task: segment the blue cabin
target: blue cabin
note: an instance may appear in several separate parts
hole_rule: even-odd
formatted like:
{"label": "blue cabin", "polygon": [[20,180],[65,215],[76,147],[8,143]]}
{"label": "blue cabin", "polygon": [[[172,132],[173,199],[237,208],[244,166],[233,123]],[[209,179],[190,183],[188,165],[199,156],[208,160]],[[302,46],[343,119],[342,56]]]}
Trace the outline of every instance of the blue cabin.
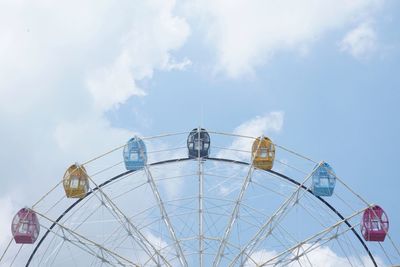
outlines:
{"label": "blue cabin", "polygon": [[190,133],[187,139],[188,157],[191,158],[206,158],[209,156],[210,146],[210,137],[208,133],[205,129],[201,128],[194,128]]}
{"label": "blue cabin", "polygon": [[331,196],[333,193],[335,186],[336,181],[336,177],[334,172],[332,168],[328,163],[324,162],[320,163],[322,164],[317,164],[315,167],[314,172],[312,176],[312,187],[311,189],[314,195],[319,196]]}
{"label": "blue cabin", "polygon": [[147,161],[147,154],[146,147],[143,141],[139,138],[135,136],[128,141],[124,148],[123,152],[123,156],[126,169],[135,171],[141,169],[146,165]]}

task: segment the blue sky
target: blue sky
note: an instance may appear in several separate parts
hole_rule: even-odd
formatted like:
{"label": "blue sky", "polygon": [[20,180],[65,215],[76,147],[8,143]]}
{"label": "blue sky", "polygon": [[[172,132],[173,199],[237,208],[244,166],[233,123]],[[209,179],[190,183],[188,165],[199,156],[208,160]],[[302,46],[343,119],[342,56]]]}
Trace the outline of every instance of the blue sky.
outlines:
{"label": "blue sky", "polygon": [[[271,134],[274,141],[317,160],[323,159],[331,163],[340,177],[370,202],[380,204],[388,213],[391,224],[390,232],[396,242],[400,241],[399,184],[397,169],[400,128],[399,113],[400,59],[399,2],[391,0],[337,1],[244,1],[124,1],[120,3],[89,1],[83,4],[73,1],[56,4],[46,0],[34,3],[6,1],[0,2],[0,115],[3,177],[0,185],[0,235],[8,237],[10,217],[22,206],[29,205],[51,188],[52,182],[71,161],[83,161],[121,143],[134,133],[149,136],[165,132],[187,131],[201,124],[208,129],[231,132],[257,117],[266,124],[248,131],[254,135]],[[281,127],[275,130],[268,127],[270,112],[280,112]],[[0,236],[1,247],[8,241]],[[77,156],[76,146],[81,149]],[[34,188],[31,195],[28,188]]]}

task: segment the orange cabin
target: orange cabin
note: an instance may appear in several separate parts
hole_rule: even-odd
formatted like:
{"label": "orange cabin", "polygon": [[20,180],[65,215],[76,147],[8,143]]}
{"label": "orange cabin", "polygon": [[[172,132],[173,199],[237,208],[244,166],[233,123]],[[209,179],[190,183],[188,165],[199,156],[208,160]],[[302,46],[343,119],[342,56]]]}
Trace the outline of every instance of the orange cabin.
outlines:
{"label": "orange cabin", "polygon": [[86,195],[89,189],[89,176],[88,176],[84,167],[78,164],[72,164],[67,170],[64,175],[63,180],[63,184],[66,195],[69,198],[84,198]]}
{"label": "orange cabin", "polygon": [[273,166],[275,155],[275,147],[271,140],[269,138],[265,137],[259,137],[253,142],[252,151],[252,158],[253,166],[264,170],[271,170]]}

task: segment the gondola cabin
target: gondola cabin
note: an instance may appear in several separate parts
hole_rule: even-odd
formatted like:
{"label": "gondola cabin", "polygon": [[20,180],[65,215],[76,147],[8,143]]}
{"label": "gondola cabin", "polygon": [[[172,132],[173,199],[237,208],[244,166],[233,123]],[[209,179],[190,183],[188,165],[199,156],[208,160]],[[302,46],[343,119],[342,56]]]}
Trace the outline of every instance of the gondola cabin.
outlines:
{"label": "gondola cabin", "polygon": [[135,171],[144,168],[144,167],[147,163],[147,154],[146,147],[143,141],[139,138],[135,136],[128,141],[124,148],[123,152],[123,156],[126,169],[129,170]]}
{"label": "gondola cabin", "polygon": [[275,146],[269,138],[265,137],[259,137],[253,142],[252,149],[252,158],[253,166],[264,170],[271,170],[273,166],[275,155]]}
{"label": "gondola cabin", "polygon": [[364,211],[361,224],[361,231],[363,236],[366,241],[373,241],[382,242],[384,241],[389,228],[389,223],[387,215],[381,207],[377,205],[374,205]]}
{"label": "gondola cabin", "polygon": [[85,168],[77,163],[75,163],[68,168],[64,175],[63,180],[63,184],[66,195],[69,198],[84,198],[86,195],[89,189],[89,178],[85,169]]}
{"label": "gondola cabin", "polygon": [[332,168],[328,163],[324,162],[321,163],[316,165],[312,175],[312,187],[311,189],[314,195],[319,196],[332,196],[335,187],[336,181],[336,177],[334,172]]}
{"label": "gondola cabin", "polygon": [[14,216],[11,227],[13,238],[17,244],[33,244],[37,239],[39,235],[40,229],[39,221],[35,212],[27,208],[23,208]]}
{"label": "gondola cabin", "polygon": [[210,147],[210,137],[208,133],[205,129],[201,128],[194,128],[190,133],[187,139],[187,143],[188,153],[189,158],[205,158],[209,157]]}

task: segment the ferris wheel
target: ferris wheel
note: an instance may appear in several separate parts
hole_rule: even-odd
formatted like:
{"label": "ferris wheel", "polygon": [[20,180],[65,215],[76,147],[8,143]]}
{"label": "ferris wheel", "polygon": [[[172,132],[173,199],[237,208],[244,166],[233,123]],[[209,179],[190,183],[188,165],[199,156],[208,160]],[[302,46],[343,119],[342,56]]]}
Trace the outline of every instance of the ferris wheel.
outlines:
{"label": "ferris wheel", "polygon": [[368,202],[347,185],[327,162],[314,160],[274,142],[266,136],[248,136],[212,131],[199,127],[189,132],[172,133],[149,137],[134,136],[122,145],[81,164],[75,163],[68,167],[63,177],[32,206],[23,208],[17,212],[11,224],[12,238],[1,255],[0,266],[225,266],[393,266],[400,263],[400,251],[389,233],[389,218],[382,207]]}

